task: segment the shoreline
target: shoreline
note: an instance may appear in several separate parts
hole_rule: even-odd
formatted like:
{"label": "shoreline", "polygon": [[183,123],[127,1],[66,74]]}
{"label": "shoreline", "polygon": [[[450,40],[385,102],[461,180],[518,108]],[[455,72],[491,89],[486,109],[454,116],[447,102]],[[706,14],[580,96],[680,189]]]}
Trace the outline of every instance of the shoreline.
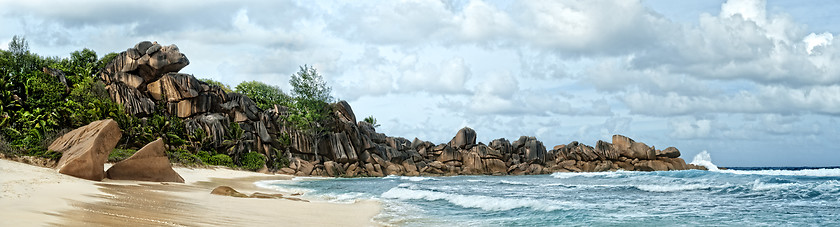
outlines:
{"label": "shoreline", "polygon": [[84,226],[92,224],[105,225],[207,226],[257,226],[296,225],[311,226],[315,225],[378,226],[372,219],[383,210],[377,201],[361,201],[351,204],[341,204],[318,201],[305,202],[282,199],[237,198],[209,194],[215,187],[225,185],[247,194],[257,192],[273,194],[281,193],[288,198],[288,193],[259,187],[254,183],[265,180],[291,180],[293,176],[285,175],[272,175],[221,168],[197,168],[173,167],[185,180],[184,184],[116,180],[90,181],[61,174],[54,170],[13,161],[0,159],[0,217],[0,223],[4,226]]}

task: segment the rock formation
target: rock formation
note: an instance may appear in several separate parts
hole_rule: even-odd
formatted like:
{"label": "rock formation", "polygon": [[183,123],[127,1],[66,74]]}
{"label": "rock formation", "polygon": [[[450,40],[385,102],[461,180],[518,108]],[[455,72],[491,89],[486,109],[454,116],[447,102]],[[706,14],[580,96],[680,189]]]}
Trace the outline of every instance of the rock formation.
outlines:
{"label": "rock formation", "polygon": [[[543,174],[568,171],[659,170],[679,170],[696,167],[686,164],[675,147],[659,150],[621,135],[615,135],[610,142],[598,141],[594,147],[576,142],[555,146],[549,150],[535,137],[522,136],[512,141],[502,138],[494,140],[487,145],[476,142],[477,134],[472,128],[462,128],[448,143],[436,144],[416,138],[412,140],[400,137],[391,137],[378,132],[368,122],[358,121],[349,103],[342,101],[331,104],[332,111],[329,122],[324,126],[329,131],[315,135],[298,131],[283,120],[287,110],[282,105],[262,110],[247,96],[235,93],[227,93],[219,87],[201,82],[191,75],[177,72],[190,63],[175,45],[163,46],[149,42],[142,42],[118,55],[99,75],[107,85],[112,98],[125,106],[129,113],[142,118],[158,111],[182,118],[188,132],[203,131],[217,152],[228,154],[236,160],[238,155],[253,151],[264,154],[270,161],[282,155],[290,160],[289,166],[275,171],[301,176],[317,175],[322,176],[448,175],[469,174],[517,175],[524,174]],[[242,133],[236,138],[229,138],[232,126],[238,126]]]}
{"label": "rock formation", "polygon": [[116,121],[108,119],[90,123],[89,125],[78,128],[63,135],[57,139],[47,148],[52,151],[63,153],[62,157],[56,167],[60,173],[90,180],[100,181],[105,177],[104,164],[107,160],[109,154],[115,147],[122,135],[121,131]]}
{"label": "rock formation", "polygon": [[184,179],[179,174],[173,170],[168,157],[166,156],[164,143],[162,139],[158,139],[150,143],[142,148],[129,158],[115,164],[106,171],[107,178],[117,180],[135,180],[161,182],[176,182],[183,183]]}

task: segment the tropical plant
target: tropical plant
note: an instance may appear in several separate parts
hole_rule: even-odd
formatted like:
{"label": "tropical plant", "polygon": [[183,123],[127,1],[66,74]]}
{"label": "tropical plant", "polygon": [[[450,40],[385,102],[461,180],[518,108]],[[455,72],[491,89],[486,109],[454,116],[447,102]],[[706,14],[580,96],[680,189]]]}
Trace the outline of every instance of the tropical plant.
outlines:
{"label": "tropical plant", "polygon": [[372,125],[375,129],[376,128],[380,126],[380,124],[378,124],[376,118],[375,119],[372,115],[363,119],[363,121],[368,123]]}
{"label": "tropical plant", "polygon": [[279,86],[270,85],[257,81],[249,81],[241,83],[235,87],[235,91],[251,98],[257,105],[261,109],[266,110],[271,108],[275,105],[285,105],[292,99],[286,94],[285,94]]}

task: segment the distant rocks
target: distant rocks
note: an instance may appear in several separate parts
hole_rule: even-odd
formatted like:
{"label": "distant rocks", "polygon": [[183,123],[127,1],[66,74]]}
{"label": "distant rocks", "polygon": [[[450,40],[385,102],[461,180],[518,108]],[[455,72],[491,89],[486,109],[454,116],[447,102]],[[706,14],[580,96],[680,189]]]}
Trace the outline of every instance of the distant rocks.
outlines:
{"label": "distant rocks", "polygon": [[57,164],[56,168],[60,173],[85,179],[99,181],[105,177],[104,164],[107,160],[108,156],[119,141],[122,135],[121,131],[116,121],[108,119],[93,122],[85,126],[78,128],[63,135],[57,139],[47,149],[57,152],[63,153],[62,157]]}
{"label": "distant rocks", "polygon": [[184,179],[179,174],[173,170],[165,151],[164,141],[160,138],[155,141],[150,143],[142,148],[129,158],[115,164],[106,171],[107,178],[117,180],[134,180],[160,182],[173,182],[184,183]]}
{"label": "distant rocks", "polygon": [[[297,130],[283,117],[289,114],[283,105],[261,109],[249,97],[236,93],[228,93],[216,86],[199,81],[192,75],[177,72],[190,63],[175,45],[163,46],[156,43],[144,41],[119,54],[100,74],[114,100],[125,106],[128,112],[142,119],[160,111],[181,118],[188,132],[203,131],[216,152],[228,154],[235,159],[241,154],[254,151],[262,154],[270,161],[282,156],[289,160],[289,166],[269,171],[300,176],[322,176],[345,177],[398,175],[451,175],[474,174],[513,175],[625,170],[632,171],[649,171],[695,169],[701,167],[685,164],[678,149],[671,147],[660,150],[622,135],[614,135],[611,141],[597,141],[593,147],[576,141],[547,148],[543,142],[532,136],[522,136],[512,141],[501,137],[486,144],[477,141],[477,132],[469,127],[461,128],[447,143],[437,144],[417,138],[412,140],[378,133],[373,125],[357,119],[349,102],[341,101],[330,104],[329,119],[321,125],[328,131],[314,134]],[[238,138],[227,138],[233,134]],[[276,166],[268,162],[266,166]]]}

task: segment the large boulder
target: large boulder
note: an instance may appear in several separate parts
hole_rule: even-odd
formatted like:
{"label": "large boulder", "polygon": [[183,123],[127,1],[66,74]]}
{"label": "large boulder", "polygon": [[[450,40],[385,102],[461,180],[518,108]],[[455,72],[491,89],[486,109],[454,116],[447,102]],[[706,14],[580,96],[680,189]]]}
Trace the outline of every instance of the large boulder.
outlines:
{"label": "large boulder", "polygon": [[625,136],[621,135],[614,135],[612,139],[612,148],[614,149],[622,156],[632,159],[649,160],[656,159],[656,154],[654,149],[650,147],[643,143],[637,142]]}
{"label": "large boulder", "polygon": [[673,147],[669,147],[664,150],[660,151],[657,151],[657,152],[656,156],[661,157],[673,158],[677,158],[681,155],[679,150],[677,148]]}
{"label": "large boulder", "polygon": [[461,161],[462,159],[461,155],[462,156],[460,151],[448,146],[446,146],[436,160],[441,162],[456,161]]}
{"label": "large boulder", "polygon": [[448,145],[457,149],[469,149],[476,144],[476,132],[472,129],[468,127],[464,127],[458,131],[456,135],[451,140]]}
{"label": "large boulder", "polygon": [[477,152],[469,152],[464,155],[463,160],[463,168],[462,173],[467,174],[485,174],[485,166],[480,156]]}
{"label": "large boulder", "polygon": [[156,81],[152,82],[147,85],[147,89],[152,98],[156,100],[161,100],[166,98],[166,101],[173,102],[189,98],[197,97],[202,89],[198,80],[193,76],[188,74],[174,73],[168,73]]}
{"label": "large boulder", "polygon": [[109,119],[92,122],[85,126],[76,129],[58,138],[47,148],[52,151],[63,153],[62,157],[56,167],[60,173],[86,179],[99,181],[105,177],[104,166],[108,156],[119,141],[122,135],[119,127],[116,121]]}
{"label": "large boulder", "polygon": [[521,154],[523,154],[524,162],[534,163],[541,164],[545,162],[547,152],[545,147],[541,141],[539,141],[534,137],[528,137],[528,138],[523,147],[521,147]]}
{"label": "large boulder", "polygon": [[165,148],[163,140],[159,138],[143,147],[129,158],[115,164],[107,170],[106,175],[109,179],[120,180],[134,180],[160,182],[176,182],[183,183],[184,179],[179,174],[173,170],[168,158],[165,152]]}
{"label": "large boulder", "polygon": [[336,111],[339,118],[345,121],[355,123],[356,121],[356,117],[350,105],[346,101],[342,100],[335,104]]}

